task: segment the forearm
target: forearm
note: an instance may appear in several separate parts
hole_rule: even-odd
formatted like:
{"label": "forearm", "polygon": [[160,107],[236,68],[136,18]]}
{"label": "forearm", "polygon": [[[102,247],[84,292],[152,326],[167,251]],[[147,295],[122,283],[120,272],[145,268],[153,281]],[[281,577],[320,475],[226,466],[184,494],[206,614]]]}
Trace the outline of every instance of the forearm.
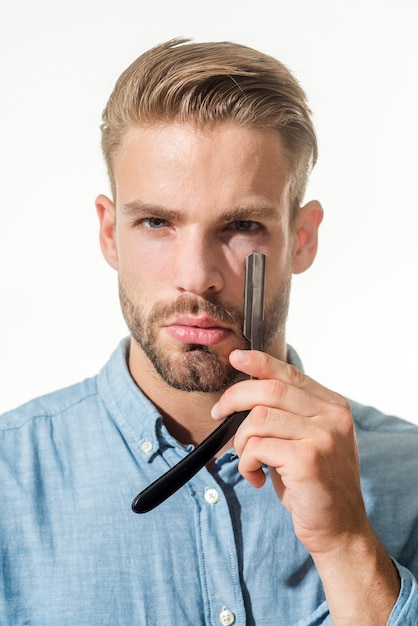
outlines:
{"label": "forearm", "polygon": [[368,533],[349,538],[343,545],[329,554],[313,556],[315,563],[323,583],[333,626],[346,626],[354,624],[362,624],[362,626],[385,626],[396,603],[400,589],[400,580],[398,572],[392,560],[386,553],[371,528]]}

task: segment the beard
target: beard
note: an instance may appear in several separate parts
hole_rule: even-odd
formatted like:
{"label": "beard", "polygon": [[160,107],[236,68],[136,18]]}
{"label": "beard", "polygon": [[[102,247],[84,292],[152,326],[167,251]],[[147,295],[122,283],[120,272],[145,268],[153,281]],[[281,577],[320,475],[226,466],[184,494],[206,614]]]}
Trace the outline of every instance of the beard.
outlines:
{"label": "beard", "polygon": [[[247,376],[230,365],[228,355],[224,355],[215,347],[197,344],[180,344],[173,350],[158,339],[159,330],[167,320],[186,315],[206,314],[215,321],[242,329],[243,323],[243,312],[230,304],[225,303],[221,304],[216,296],[206,299],[200,298],[190,295],[182,295],[173,303],[156,303],[147,316],[143,308],[132,300],[129,289],[119,275],[119,295],[123,315],[132,336],[148,358],[156,371],[167,384],[176,389],[188,392],[220,392]],[[267,349],[284,329],[288,312],[291,277],[290,272],[265,307],[263,334],[263,350]],[[250,348],[249,343],[241,333],[241,341],[237,348]]]}

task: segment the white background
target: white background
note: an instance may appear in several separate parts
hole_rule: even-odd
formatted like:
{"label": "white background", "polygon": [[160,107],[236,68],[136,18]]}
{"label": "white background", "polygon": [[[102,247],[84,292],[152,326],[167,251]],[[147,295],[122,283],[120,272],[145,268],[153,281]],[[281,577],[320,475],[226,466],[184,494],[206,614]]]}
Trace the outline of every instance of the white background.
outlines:
{"label": "white background", "polygon": [[346,395],[418,423],[416,354],[418,349],[416,284],[418,272],[417,228],[418,132],[418,3],[414,0],[231,0],[186,0],[147,2],[128,0],[73,0],[65,3],[54,0],[3,2],[0,11],[1,218],[0,225],[0,411],[4,411],[33,397],[96,373],[127,331],[119,310],[115,273],[106,265],[99,251],[94,196],[109,189],[99,146],[100,115],[118,74],[147,48],[176,36],[188,36],[197,41],[226,39],[253,46],[281,59],[299,78],[311,101],[319,138],[320,158],[305,199],[321,199],[326,213],[317,262],[306,274],[295,277],[287,338],[301,354],[308,374]]}

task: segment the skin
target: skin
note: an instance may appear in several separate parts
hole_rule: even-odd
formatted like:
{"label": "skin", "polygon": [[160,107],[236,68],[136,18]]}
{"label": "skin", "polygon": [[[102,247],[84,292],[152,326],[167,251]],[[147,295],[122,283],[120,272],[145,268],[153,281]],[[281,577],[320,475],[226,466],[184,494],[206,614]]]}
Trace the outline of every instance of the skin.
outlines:
{"label": "skin", "polygon": [[[294,222],[291,218],[288,163],[278,135],[270,130],[242,128],[231,123],[204,130],[174,123],[129,129],[113,161],[116,188],[115,202],[102,195],[97,198],[102,254],[118,273],[123,310],[133,336],[128,366],[136,383],[161,411],[168,429],[180,442],[197,444],[217,426],[217,421],[236,410],[252,409],[235,435],[234,446],[240,458],[239,470],[250,483],[260,488],[265,480],[263,465],[268,466],[277,495],[292,515],[295,533],[311,554],[323,582],[333,624],[385,625],[400,590],[396,569],[378,541],[366,517],[360,486],[358,455],[352,418],[347,401],[287,364],[284,326],[291,275],[308,269],[315,258],[322,210],[315,200],[300,208]],[[266,309],[271,323],[265,352],[250,351],[241,333],[241,318],[245,257],[255,249],[267,255]],[[164,380],[152,359],[161,359],[168,354],[167,370],[178,370],[178,380]],[[183,378],[196,386],[190,391],[179,388]],[[191,344],[205,345],[205,349],[187,350]],[[158,355],[150,354],[145,340]]]}

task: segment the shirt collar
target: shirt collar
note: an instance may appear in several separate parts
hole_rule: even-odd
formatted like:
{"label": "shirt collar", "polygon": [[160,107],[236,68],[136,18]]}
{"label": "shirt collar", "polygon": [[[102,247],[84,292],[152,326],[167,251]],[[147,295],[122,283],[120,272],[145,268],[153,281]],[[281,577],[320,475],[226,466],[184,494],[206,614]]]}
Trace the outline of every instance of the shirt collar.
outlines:
{"label": "shirt collar", "polygon": [[302,362],[299,356],[294,348],[288,344],[287,347],[287,355],[286,357],[289,364],[293,365],[299,369],[303,372],[304,370]]}

